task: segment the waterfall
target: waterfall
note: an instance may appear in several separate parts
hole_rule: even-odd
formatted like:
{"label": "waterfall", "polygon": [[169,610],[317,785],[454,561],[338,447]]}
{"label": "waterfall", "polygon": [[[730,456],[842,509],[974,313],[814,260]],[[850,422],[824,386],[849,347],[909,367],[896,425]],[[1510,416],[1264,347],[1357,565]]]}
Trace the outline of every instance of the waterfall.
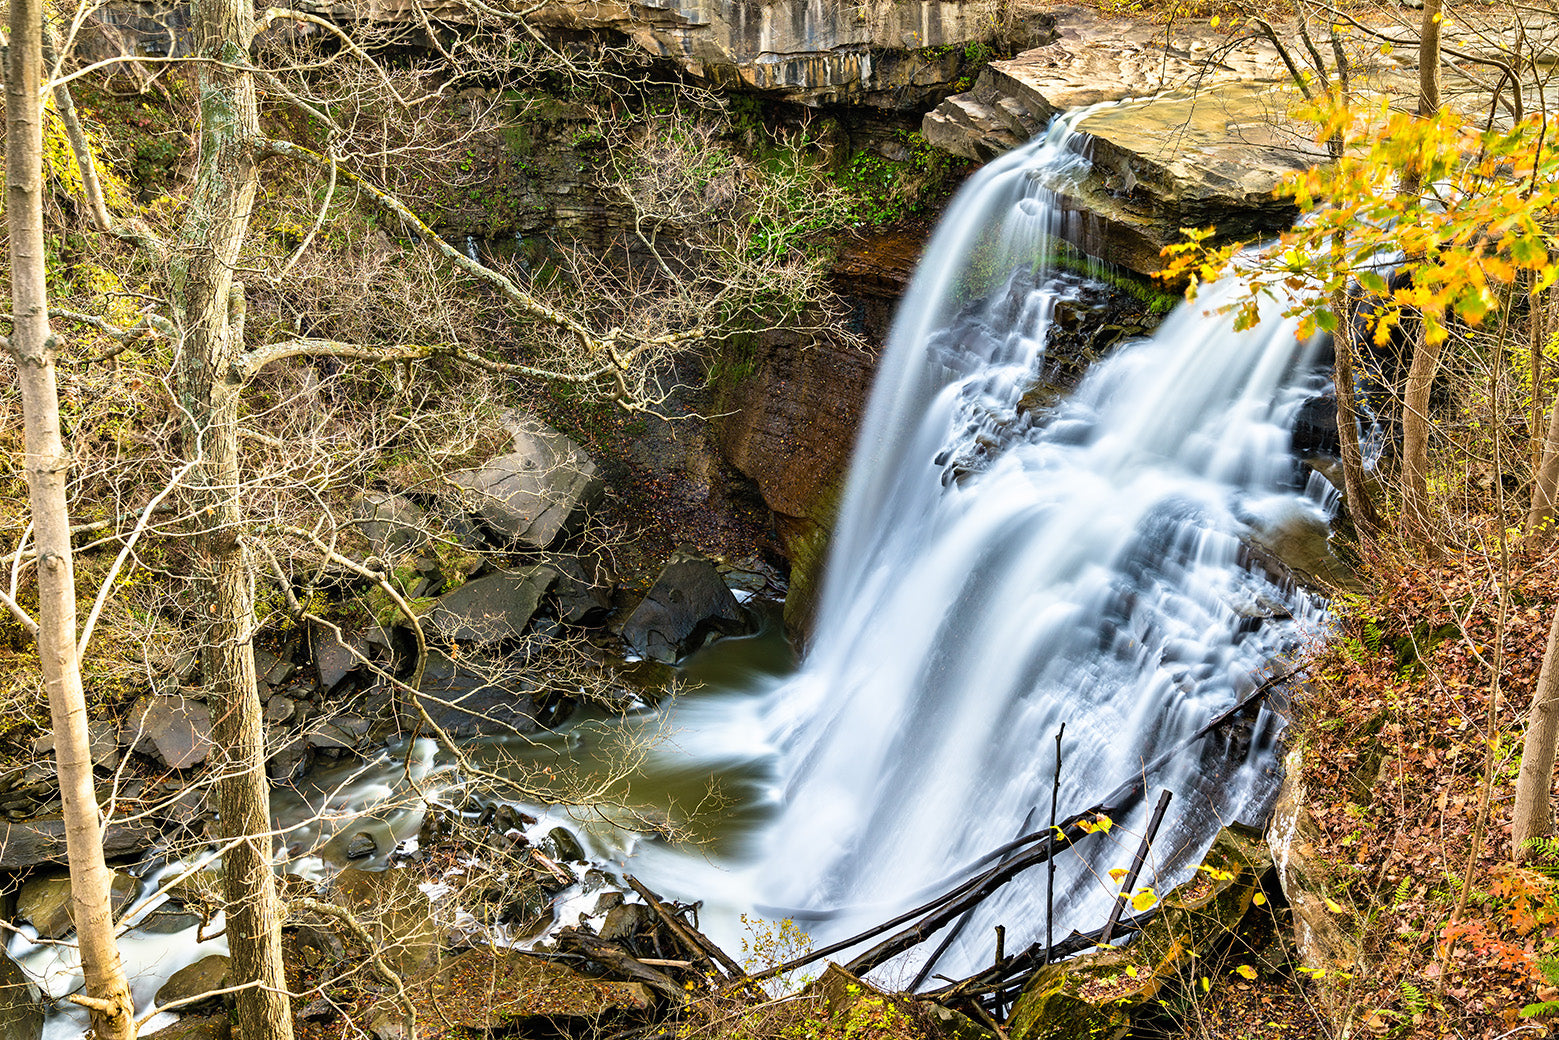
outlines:
{"label": "waterfall", "polygon": [[[1046,136],[990,164],[967,185],[930,242],[894,326],[861,432],[831,549],[813,646],[800,674],[766,705],[780,805],[753,873],[759,901],[831,940],[903,909],[974,857],[1048,821],[1057,729],[1065,724],[1059,815],[1085,808],[1253,688],[1319,617],[1318,605],[1248,565],[1245,544],[1287,524],[1321,528],[1322,503],[1308,497],[1288,449],[1290,421],[1301,402],[1321,386],[1312,350],[1275,314],[1243,334],[1215,310],[1234,290],[1218,288],[1173,314],[1154,337],[1099,363],[1045,422],[1020,415],[1019,400],[1041,374],[1048,322],[1061,285],[1043,260],[1064,219],[1053,191],[1088,164],[1076,126],[1086,112],[1056,122]],[[1161,891],[1191,870],[1220,827],[1269,793],[1272,762],[1216,735],[1147,779],[1150,792],[1168,787],[1176,797],[1153,850],[1148,881]],[[1128,863],[1147,813],[1143,807],[1057,861],[1054,935],[1102,925],[1116,890],[1107,870]],[[987,900],[937,969],[957,973],[989,963],[992,926],[1004,923],[1020,945],[1045,934],[1043,870]],[[1251,740],[1270,744],[1276,722],[1264,715]]]}

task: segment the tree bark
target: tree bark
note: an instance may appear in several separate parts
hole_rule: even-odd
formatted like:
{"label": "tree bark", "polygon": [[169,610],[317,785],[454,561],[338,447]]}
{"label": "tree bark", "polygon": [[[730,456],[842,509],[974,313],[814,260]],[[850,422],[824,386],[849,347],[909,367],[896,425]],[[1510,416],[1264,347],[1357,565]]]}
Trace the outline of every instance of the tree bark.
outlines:
{"label": "tree bark", "polygon": [[[1559,396],[1556,396],[1550,415],[1547,435],[1542,444],[1541,461],[1536,476],[1524,532],[1527,537],[1547,537],[1550,533],[1544,525],[1554,517],[1556,507],[1559,503]],[[1534,395],[1538,392],[1534,385]]]}
{"label": "tree bark", "polygon": [[76,646],[76,604],[66,487],[69,459],[61,434],[54,357],[56,343],[48,322],[42,188],[42,12],[40,0],[11,0],[6,88],[6,178],[11,270],[13,331],[7,345],[15,358],[24,414],[24,459],[37,551],[38,617],[37,648],[53,721],[57,769],[64,815],[74,918],[85,981],[85,998],[94,1031],[101,1040],[129,1040],[134,1034],[134,1005],[117,950],[109,897],[111,876],[105,865],[87,729],[87,716]]}
{"label": "tree bark", "polygon": [[1354,315],[1345,291],[1333,293],[1332,307],[1338,318],[1334,341],[1334,385],[1337,401],[1337,422],[1347,510],[1360,537],[1377,535],[1382,525],[1372,497],[1363,464],[1352,360],[1355,330]]}
{"label": "tree bark", "polygon": [[1512,813],[1512,842],[1516,860],[1522,861],[1532,858],[1534,850],[1523,846],[1530,838],[1551,836],[1553,828],[1551,797],[1556,746],[1559,741],[1559,606],[1556,606],[1532,704],[1521,757]]}
{"label": "tree bark", "polygon": [[1441,27],[1443,19],[1443,0],[1424,0],[1420,35],[1418,116],[1428,118],[1437,114],[1441,106]]}
{"label": "tree bark", "polygon": [[1429,417],[1431,390],[1443,353],[1444,341],[1431,344],[1420,328],[1404,391],[1402,415],[1403,439],[1401,480],[1403,536],[1409,543],[1428,549],[1433,548],[1433,542],[1428,491],[1428,445],[1431,425]]}
{"label": "tree bark", "polygon": [[192,514],[201,520],[197,534],[199,602],[204,617],[203,676],[213,710],[213,766],[222,833],[234,843],[224,857],[227,933],[236,983],[259,983],[237,994],[238,1018],[244,1037],[291,1040],[292,1025],[280,953],[280,907],[275,881],[263,726],[253,656],[254,613],[248,552],[242,537],[241,478],[238,443],[238,406],[245,381],[243,288],[232,276],[247,231],[258,180],[253,147],[258,137],[258,109],[252,76],[234,67],[246,64],[254,27],[248,0],[199,0],[193,7],[195,54],[222,62],[197,65],[201,120],[197,174],[173,262],[174,307],[182,335],[177,366],[180,398],[186,413],[185,454],[193,464],[190,490]]}

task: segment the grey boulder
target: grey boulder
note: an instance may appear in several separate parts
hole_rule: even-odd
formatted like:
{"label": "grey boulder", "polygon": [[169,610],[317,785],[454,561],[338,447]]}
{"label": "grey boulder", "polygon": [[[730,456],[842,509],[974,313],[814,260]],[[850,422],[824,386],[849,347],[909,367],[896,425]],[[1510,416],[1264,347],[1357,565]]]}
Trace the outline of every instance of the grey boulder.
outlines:
{"label": "grey boulder", "polygon": [[709,559],[680,550],[672,558],[649,591],[623,624],[622,637],[629,647],[644,657],[671,664],[701,646],[710,635],[738,635],[751,631],[751,623]]}
{"label": "grey boulder", "polygon": [[532,419],[514,430],[515,452],[497,457],[478,468],[454,473],[449,479],[463,490],[463,506],[481,518],[499,537],[513,544],[544,549],[577,530],[599,499],[604,485],[596,465],[582,447],[564,435]]}

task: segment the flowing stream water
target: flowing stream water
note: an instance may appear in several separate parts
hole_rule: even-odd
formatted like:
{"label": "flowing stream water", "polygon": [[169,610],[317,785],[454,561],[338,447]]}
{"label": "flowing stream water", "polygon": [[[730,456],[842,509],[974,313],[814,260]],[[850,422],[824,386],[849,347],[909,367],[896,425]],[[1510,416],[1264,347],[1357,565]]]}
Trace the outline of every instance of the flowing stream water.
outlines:
{"label": "flowing stream water", "polygon": [[[812,647],[798,668],[775,632],[712,645],[688,666],[705,688],[628,719],[587,717],[524,747],[491,747],[533,763],[552,755],[576,769],[614,738],[653,732],[662,738],[622,789],[642,804],[647,789],[675,802],[666,812],[704,842],[690,849],[666,843],[602,805],[567,811],[537,807],[536,835],[567,825],[597,862],[618,864],[672,897],[705,901],[704,925],[734,950],[743,913],[795,919],[819,941],[835,939],[917,903],[982,854],[1048,822],[1061,726],[1058,816],[1086,807],[1256,687],[1321,622],[1322,604],[1259,564],[1259,549],[1299,532],[1324,539],[1328,498],[1290,454],[1290,428],[1300,405],[1326,385],[1314,352],[1275,314],[1243,334],[1215,309],[1233,290],[1215,288],[1170,316],[1155,335],[1095,364],[1072,393],[1041,414],[1023,403],[1043,374],[1051,313],[1079,281],[1046,265],[1067,219],[1054,192],[1088,167],[1082,111],[1056,121],[1047,135],[991,163],[969,181],[936,230],[896,320],[861,433],[833,540]],[[1251,727],[1210,735],[1146,779],[1150,790],[1175,793],[1143,881],[1161,891],[1188,875],[1222,824],[1260,816],[1274,787],[1276,716],[1264,711]],[[1053,909],[1038,869],[985,902],[934,966],[949,976],[990,962],[993,926],[1007,926],[1011,949],[1044,936],[1099,926],[1117,890],[1107,871],[1128,862],[1147,817],[1145,804],[1057,860]],[[304,850],[286,869],[318,877],[340,860],[334,834],[363,814],[395,841],[414,836],[422,814],[417,806],[371,811],[416,779],[428,790],[455,779],[427,741],[367,765],[313,778],[313,793],[278,799],[277,816]],[[182,935],[130,940],[126,957],[151,991],[177,967],[213,950]],[[72,985],[69,959],[21,934],[9,951],[57,997]],[[882,970],[887,982],[903,981],[926,955],[924,950]],[[721,809],[700,815],[709,778],[722,782]],[[72,1021],[57,1015],[48,1036],[74,1036]],[[567,924],[594,898],[567,905]]]}

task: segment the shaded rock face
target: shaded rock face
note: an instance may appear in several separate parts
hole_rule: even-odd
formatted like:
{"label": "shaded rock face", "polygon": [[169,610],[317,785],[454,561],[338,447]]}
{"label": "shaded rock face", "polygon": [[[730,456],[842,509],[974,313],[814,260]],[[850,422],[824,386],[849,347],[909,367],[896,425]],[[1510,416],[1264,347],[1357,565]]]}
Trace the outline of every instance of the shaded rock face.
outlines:
{"label": "shaded rock face", "polygon": [[[0,869],[20,869],[46,863],[64,863],[66,859],[65,823],[60,816],[38,818],[22,822],[11,822],[0,825]],[[152,825],[143,821],[131,823],[112,822],[105,828],[102,841],[105,857],[110,860],[139,858],[150,849],[158,834]]]}
{"label": "shaded rock face", "polygon": [[1317,858],[1319,832],[1308,811],[1308,794],[1302,779],[1302,752],[1295,748],[1285,759],[1285,779],[1265,835],[1280,883],[1291,910],[1295,945],[1304,968],[1319,971],[1351,970],[1356,963],[1360,952],[1358,941],[1339,922],[1339,917],[1328,910],[1325,882],[1331,865]]}
{"label": "shaded rock face", "polygon": [[576,530],[599,500],[603,486],[597,467],[584,450],[570,438],[536,421],[514,431],[516,452],[494,458],[480,468],[453,473],[451,481],[465,490],[465,507],[477,515],[502,540],[518,546],[545,549]]}
{"label": "shaded rock face", "polygon": [[[510,672],[491,663],[481,668],[468,668],[435,651],[430,653],[418,699],[423,711],[451,737],[462,737],[485,733],[528,733],[537,730],[536,707],[532,694],[536,692],[536,684],[522,675]],[[413,727],[419,720],[414,716],[404,720]]]}
{"label": "shaded rock face", "polygon": [[711,562],[703,557],[680,553],[673,557],[644,598],[624,623],[622,635],[628,646],[645,657],[667,663],[673,663],[699,647],[711,634],[736,635],[750,630],[751,623]]}
{"label": "shaded rock face", "polygon": [[128,747],[153,755],[171,768],[182,769],[197,765],[205,760],[211,748],[211,720],[209,708],[204,704],[178,696],[157,695],[142,698],[138,701],[121,727],[120,739]]}
{"label": "shaded rock face", "polygon": [[39,991],[18,965],[8,957],[0,953],[0,1040],[37,1040],[42,1035],[44,1012]]}
{"label": "shaded rock face", "polygon": [[[965,157],[987,160],[1039,134],[1055,114],[1084,105],[1146,96],[1149,100],[1101,110],[1082,122],[1095,168],[1085,181],[1064,192],[1064,202],[1074,214],[1061,233],[1085,252],[1140,273],[1152,274],[1161,268],[1160,249],[1182,239],[1180,228],[1216,224],[1223,240],[1269,234],[1291,223],[1297,209],[1271,194],[1286,174],[1313,165],[1325,153],[1288,120],[1288,111],[1300,98],[1289,86],[1276,50],[1264,40],[1251,40],[1231,48],[1229,39],[1206,29],[1178,30],[1170,46],[1160,25],[1108,18],[1078,8],[1056,13],[1056,40],[1009,60],[990,63],[970,92],[948,99],[925,117],[923,131],[932,144]],[[1195,85],[1197,96],[1174,91]]]}
{"label": "shaded rock face", "polygon": [[468,582],[442,598],[428,617],[428,628],[445,641],[492,645],[519,638],[525,631],[545,595],[558,580],[558,572],[545,564],[503,571]]}
{"label": "shaded rock face", "polygon": [[[63,937],[74,928],[70,878],[64,875],[30,877],[22,886],[17,899],[17,916],[33,925],[42,939],[57,939]],[[111,906],[114,913],[118,913],[134,899],[139,887],[135,879],[125,874],[113,872],[110,893]]]}
{"label": "shaded rock face", "polygon": [[209,955],[175,972],[157,992],[156,1001],[160,1005],[186,1000],[197,999],[225,988],[231,984],[230,959],[224,955]]}

